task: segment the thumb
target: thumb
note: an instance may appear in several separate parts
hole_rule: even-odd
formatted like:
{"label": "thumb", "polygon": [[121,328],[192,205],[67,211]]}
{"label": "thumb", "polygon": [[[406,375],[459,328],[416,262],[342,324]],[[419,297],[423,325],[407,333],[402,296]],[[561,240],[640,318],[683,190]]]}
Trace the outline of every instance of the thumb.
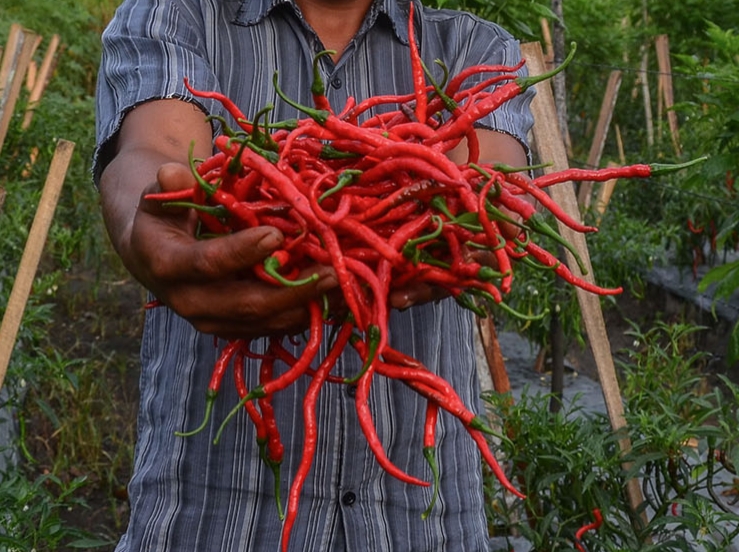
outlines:
{"label": "thumb", "polygon": [[157,181],[160,187],[161,191],[165,192],[191,188],[195,187],[197,183],[196,179],[192,172],[191,168],[184,164],[177,162],[169,162],[162,165],[157,172]]}
{"label": "thumb", "polygon": [[[170,201],[161,197],[155,198],[150,196],[158,194],[167,194],[173,192],[192,190],[197,186],[197,182],[189,166],[176,162],[169,162],[160,166],[157,172],[156,181],[145,188],[141,196],[140,207],[145,212],[159,216],[181,216],[189,211],[185,208],[180,208],[169,205],[165,207],[161,204]],[[171,201],[176,201],[173,197]]]}

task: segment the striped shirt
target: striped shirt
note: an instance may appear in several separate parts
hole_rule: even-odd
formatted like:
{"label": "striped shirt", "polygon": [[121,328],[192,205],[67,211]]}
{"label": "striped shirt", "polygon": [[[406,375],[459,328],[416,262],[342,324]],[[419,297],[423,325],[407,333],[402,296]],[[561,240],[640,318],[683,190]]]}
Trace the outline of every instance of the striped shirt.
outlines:
{"label": "striped shirt", "polygon": [[[134,471],[129,487],[132,517],[116,552],[163,551],[277,551],[282,527],[276,511],[274,476],[258,457],[254,430],[244,411],[229,422],[217,445],[212,444],[216,428],[239,399],[227,378],[217,399],[208,430],[184,439],[174,433],[196,427],[202,418],[210,372],[223,342],[214,345],[213,336],[202,335],[171,311],[161,308],[148,310],[142,344],[141,397]],[[309,105],[313,56],[324,47],[291,0],[125,0],[103,35],[104,52],[98,83],[98,150],[93,167],[97,179],[108,158],[107,147],[126,113],[146,100],[175,97],[196,103],[207,113],[225,116],[219,103],[191,97],[182,83],[186,76],[197,89],[220,91],[235,101],[249,117],[271,102],[275,121],[299,115],[276,96],[272,83],[275,70],[286,95]],[[488,545],[479,451],[459,422],[442,412],[437,428],[438,460],[441,473],[441,495],[428,519],[420,519],[431,499],[431,489],[407,485],[386,474],[378,465],[358,425],[351,387],[326,383],[318,400],[318,451],[301,496],[299,512],[290,541],[290,551],[487,551]],[[374,95],[412,91],[407,29],[408,5],[402,0],[376,0],[360,30],[336,64],[324,56],[320,65],[330,103],[339,110],[350,96],[360,100]],[[450,300],[392,313],[390,345],[412,356],[448,380],[472,409],[481,409],[475,366],[472,316]],[[416,25],[423,59],[430,68],[440,58],[454,75],[464,67],[480,63],[513,65],[521,58],[518,43],[501,28],[467,14],[424,8]],[[370,406],[377,430],[389,458],[405,472],[429,480],[431,475],[422,454],[422,429],[426,403],[403,385],[377,377],[371,387]],[[309,382],[301,380],[274,398],[278,424],[286,449],[280,477],[283,503],[302,453],[301,399]],[[509,103],[479,124],[514,135],[524,144],[531,123],[528,94]],[[355,375],[361,366],[357,356],[347,352],[337,363],[335,374]],[[248,387],[256,386],[256,365],[247,367]],[[266,344],[256,341],[251,347],[258,353]]]}

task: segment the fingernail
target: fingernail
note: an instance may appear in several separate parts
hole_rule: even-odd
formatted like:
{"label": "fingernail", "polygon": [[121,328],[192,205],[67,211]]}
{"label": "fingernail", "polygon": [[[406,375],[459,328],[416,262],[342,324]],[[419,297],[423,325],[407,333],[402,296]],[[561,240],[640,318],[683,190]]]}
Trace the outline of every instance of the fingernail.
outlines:
{"label": "fingernail", "polygon": [[335,289],[338,285],[338,281],[335,274],[332,271],[325,274],[321,275],[316,285],[316,288],[319,293],[324,293],[333,289]]}
{"label": "fingernail", "polygon": [[396,308],[399,310],[405,310],[411,307],[414,303],[412,299],[409,294],[403,294],[399,299],[396,304]]}
{"label": "fingernail", "polygon": [[266,234],[258,241],[257,246],[258,249],[263,252],[268,253],[272,252],[280,246],[282,241],[280,235],[275,232],[271,231]]}

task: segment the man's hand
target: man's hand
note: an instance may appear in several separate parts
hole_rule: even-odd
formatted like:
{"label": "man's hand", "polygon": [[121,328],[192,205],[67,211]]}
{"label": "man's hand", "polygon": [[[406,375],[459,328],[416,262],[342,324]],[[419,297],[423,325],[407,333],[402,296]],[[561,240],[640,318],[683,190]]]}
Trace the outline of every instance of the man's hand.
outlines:
{"label": "man's hand", "polygon": [[277,229],[269,227],[253,228],[229,235],[205,240],[195,239],[196,214],[186,209],[168,209],[144,197],[149,193],[175,190],[194,186],[194,178],[187,163],[188,143],[181,142],[181,136],[191,136],[195,140],[197,157],[210,156],[211,135],[202,113],[188,104],[173,99],[141,105],[127,116],[118,138],[117,154],[104,171],[101,183],[103,211],[112,241],[128,270],[163,303],[190,322],[197,330],[229,339],[255,337],[279,333],[297,333],[308,327],[307,302],[336,287],[336,279],[330,267],[317,267],[310,272],[319,274],[319,280],[303,286],[286,288],[270,285],[251,276],[252,268],[281,246],[284,238]]}

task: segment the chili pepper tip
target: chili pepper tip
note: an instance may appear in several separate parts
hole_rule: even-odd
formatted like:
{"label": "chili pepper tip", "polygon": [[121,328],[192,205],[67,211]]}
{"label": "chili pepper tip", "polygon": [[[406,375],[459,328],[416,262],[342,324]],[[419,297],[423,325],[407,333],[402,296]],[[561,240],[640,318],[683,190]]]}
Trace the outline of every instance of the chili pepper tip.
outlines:
{"label": "chili pepper tip", "polygon": [[675,164],[662,164],[658,163],[650,164],[650,176],[654,177],[656,176],[660,176],[681,170],[701,163],[707,160],[709,156],[703,156],[683,163]]}
{"label": "chili pepper tip", "polygon": [[570,63],[574,57],[577,47],[576,42],[571,42],[571,49],[564,61],[561,64],[550,71],[538,75],[525,77],[518,77],[515,81],[522,90],[524,90],[541,82],[548,80],[564,70]]}

